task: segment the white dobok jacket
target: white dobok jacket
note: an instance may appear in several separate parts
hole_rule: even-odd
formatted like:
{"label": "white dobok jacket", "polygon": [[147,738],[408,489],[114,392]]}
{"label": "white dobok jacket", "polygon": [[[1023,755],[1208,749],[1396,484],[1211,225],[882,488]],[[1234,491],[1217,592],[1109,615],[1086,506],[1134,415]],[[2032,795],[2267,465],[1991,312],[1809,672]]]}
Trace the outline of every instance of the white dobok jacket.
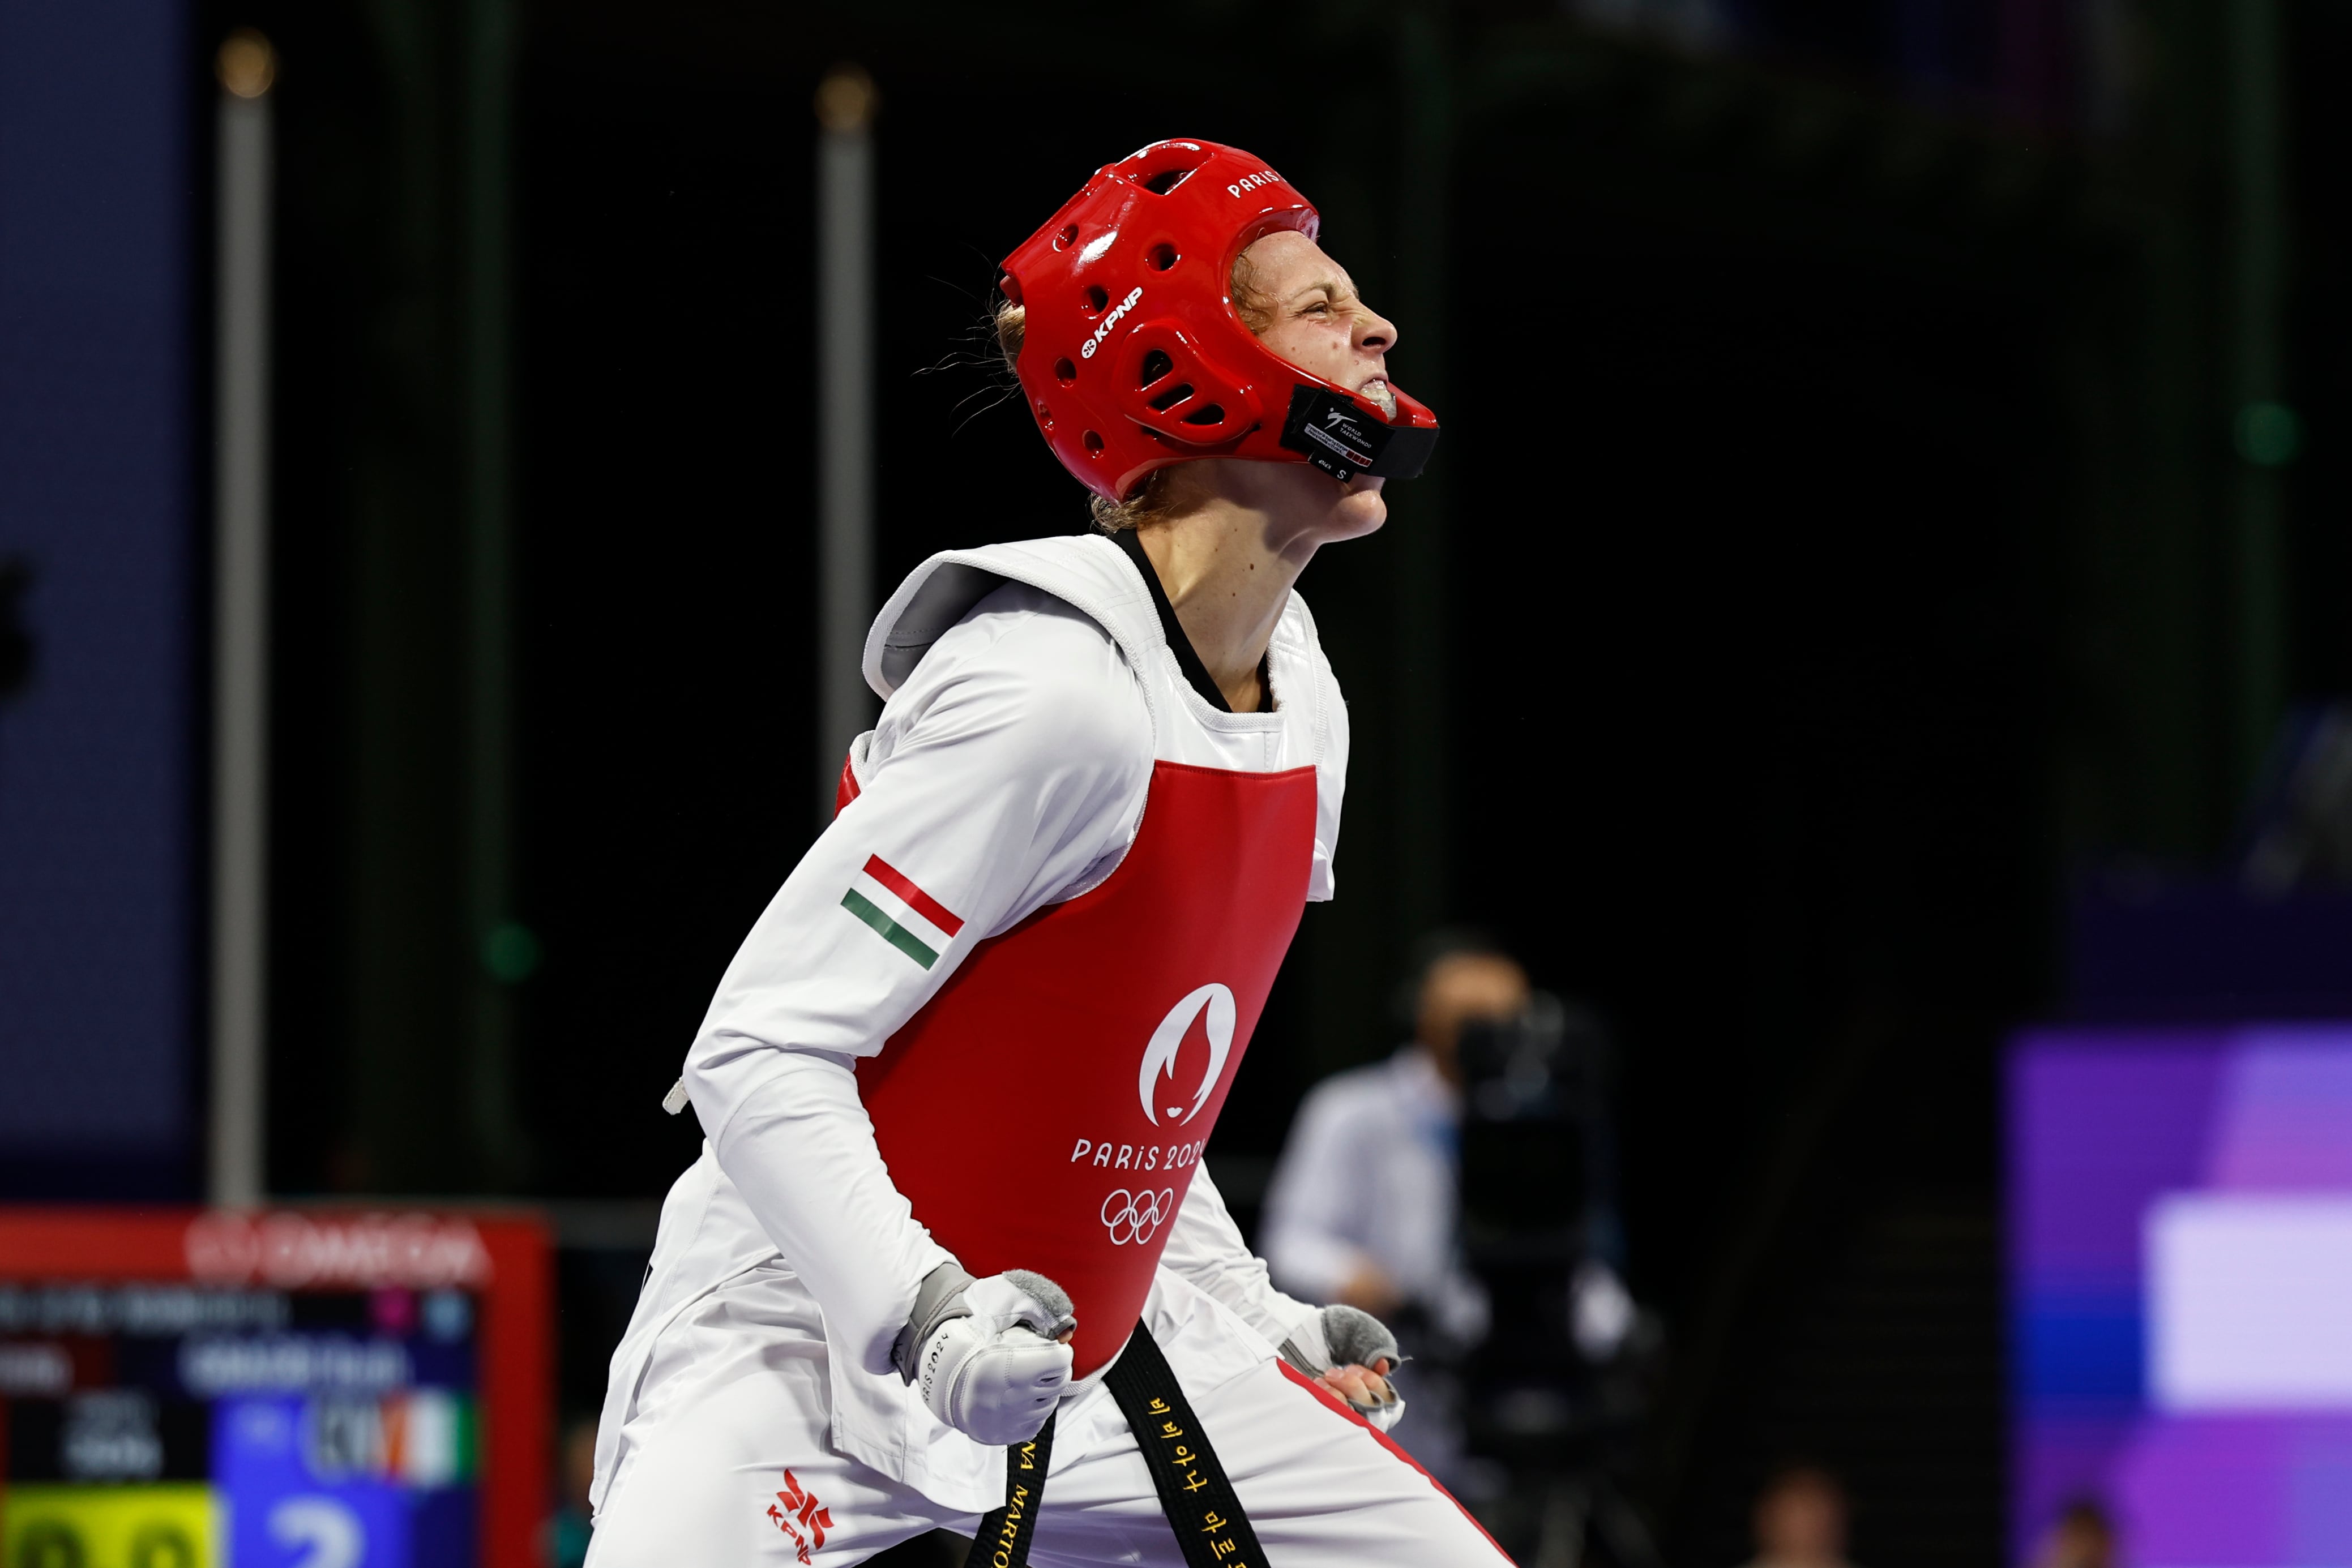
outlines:
{"label": "white dobok jacket", "polygon": [[[979,1512],[1003,1502],[1003,1458],[935,1419],[889,1364],[920,1279],[946,1257],[892,1184],[859,1098],[852,1061],[878,1053],[980,942],[1103,882],[1136,836],[1155,759],[1253,772],[1316,768],[1318,810],[1309,897],[1328,899],[1348,747],[1347,713],[1304,601],[1293,593],[1273,636],[1268,664],[1275,712],[1233,715],[1211,706],[1183,677],[1139,571],[1113,540],[1083,535],[944,553],[919,567],[880,612],[866,647],[865,672],[886,706],[849,758],[859,798],[816,841],[767,906],[726,971],[687,1057],[682,1084],[707,1136],[702,1155],[668,1194],[648,1275],[628,1333],[614,1354],[592,1499],[600,1508],[631,1420],[692,1420],[697,1391],[732,1357],[759,1355],[772,1293],[807,1292],[821,1308],[832,1380],[832,1440],[847,1454],[951,1507]],[[1144,1318],[1184,1377],[1218,1379],[1261,1362],[1314,1310],[1274,1290],[1202,1169],[1178,1213]],[[961,919],[951,936],[865,875],[877,855]],[[843,907],[852,888],[937,946],[928,967]]]}

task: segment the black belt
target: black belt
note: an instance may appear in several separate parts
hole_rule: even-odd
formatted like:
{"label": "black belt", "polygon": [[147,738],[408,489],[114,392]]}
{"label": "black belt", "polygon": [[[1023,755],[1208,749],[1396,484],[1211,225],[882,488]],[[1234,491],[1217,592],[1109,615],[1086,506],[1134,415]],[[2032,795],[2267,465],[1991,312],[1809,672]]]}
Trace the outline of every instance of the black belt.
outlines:
{"label": "black belt", "polygon": [[1048,1466],[1056,1416],[1051,1414],[1034,1439],[1008,1447],[1007,1505],[984,1515],[964,1568],[1024,1568]]}
{"label": "black belt", "polygon": [[[1163,1355],[1145,1327],[1139,1323],[1105,1381],[1134,1435],[1189,1568],[1267,1568],[1264,1554],[1223,1467]],[[1055,1425],[1051,1416],[1034,1440],[1008,1448],[1007,1504],[984,1517],[964,1568],[1024,1568],[1042,1500]]]}

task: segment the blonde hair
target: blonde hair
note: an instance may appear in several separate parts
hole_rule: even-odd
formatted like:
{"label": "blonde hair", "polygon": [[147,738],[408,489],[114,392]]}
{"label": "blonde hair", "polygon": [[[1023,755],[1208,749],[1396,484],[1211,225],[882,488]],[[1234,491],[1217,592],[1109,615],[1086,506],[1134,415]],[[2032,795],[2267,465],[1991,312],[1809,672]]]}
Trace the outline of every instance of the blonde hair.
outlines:
{"label": "blonde hair", "polygon": [[[1095,528],[1105,533],[1116,533],[1167,519],[1180,508],[1176,477],[1179,464],[1152,469],[1128,497],[1116,501],[1095,494],[1088,498]],[[1229,293],[1239,319],[1254,334],[1262,335],[1274,324],[1274,302],[1255,287],[1254,272],[1245,251],[1236,256],[1229,276]],[[1025,334],[1025,308],[1008,299],[999,301],[992,321],[998,347],[1006,365],[1017,374],[1017,362]]]}

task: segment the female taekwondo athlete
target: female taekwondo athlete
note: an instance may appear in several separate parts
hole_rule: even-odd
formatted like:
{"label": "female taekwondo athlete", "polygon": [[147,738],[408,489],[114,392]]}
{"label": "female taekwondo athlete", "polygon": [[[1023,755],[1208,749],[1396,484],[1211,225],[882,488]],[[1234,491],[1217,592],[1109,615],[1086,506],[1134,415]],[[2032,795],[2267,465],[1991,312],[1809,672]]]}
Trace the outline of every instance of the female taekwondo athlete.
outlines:
{"label": "female taekwondo athlete", "polygon": [[751,1563],[847,1564],[935,1526],[975,1535],[972,1563],[1244,1567],[1497,1563],[1500,1552],[1381,1432],[1402,1407],[1387,1381],[1395,1341],[1361,1312],[1301,1303],[1270,1288],[1199,1160],[1306,900],[1329,897],[1349,735],[1346,711],[1295,580],[1319,547],[1380,528],[1384,478],[1417,473],[1436,436],[1434,415],[1388,383],[1384,356],[1397,337],[1318,246],[1317,211],[1273,170],[1237,148],[1171,140],[1107,167],[1003,263],[998,332],[1048,445],[1094,495],[1097,531],[936,555],[895,591],[870,631],[863,667],[886,706],[845,762],[835,818],[761,916],[721,980],[668,1105],[691,1103],[708,1137],[665,1203],[653,1263],[612,1373],[599,1434],[591,1568],[703,1568]]}

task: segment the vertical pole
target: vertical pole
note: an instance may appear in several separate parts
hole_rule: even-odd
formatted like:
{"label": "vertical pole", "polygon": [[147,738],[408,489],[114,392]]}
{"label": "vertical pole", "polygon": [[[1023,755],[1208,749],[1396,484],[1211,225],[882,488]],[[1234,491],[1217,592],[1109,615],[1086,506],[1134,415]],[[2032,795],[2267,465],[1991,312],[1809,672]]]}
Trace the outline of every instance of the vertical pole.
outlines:
{"label": "vertical pole", "polygon": [[513,753],[511,436],[509,334],[511,162],[512,0],[473,0],[466,8],[464,160],[463,387],[466,508],[467,836],[467,919],[477,950],[470,980],[472,1037],[466,1069],[478,1179],[494,1187],[511,1187],[521,1179],[527,1160],[515,1112],[512,985],[529,976],[536,956],[536,942],[514,918],[512,821]]}
{"label": "vertical pole", "polygon": [[2228,30],[2231,167],[2235,221],[2231,226],[2232,334],[2230,375],[2241,463],[2233,485],[2235,632],[2238,645],[2231,757],[2234,772],[2224,798],[2232,800],[2252,780],[2262,763],[2284,703],[2286,686],[2281,465],[2292,456],[2292,440],[2282,443],[2266,427],[2293,419],[2282,402],[2285,217],[2282,166],[2280,0],[2233,0],[2221,9]]}
{"label": "vertical pole", "polygon": [[[1446,482],[1442,456],[1421,478],[1388,490],[1397,531],[1396,744],[1397,913],[1404,941],[1444,920],[1448,912],[1446,770],[1450,760],[1445,737]],[[1440,0],[1414,0],[1401,8],[1397,42],[1405,123],[1399,219],[1400,344],[1407,360],[1401,377],[1444,416],[1446,379],[1446,242],[1453,120],[1450,43]]]}
{"label": "vertical pole", "polygon": [[269,309],[274,56],[261,35],[242,29],[224,42],[216,60],[222,92],[217,110],[216,303],[211,1020],[212,1065],[207,1192],[215,1205],[250,1207],[265,1195],[269,381]]}
{"label": "vertical pole", "polygon": [[818,154],[819,466],[819,581],[818,821],[830,820],[840,768],[848,746],[871,722],[875,703],[862,675],[862,652],[873,611],[872,319],[874,153],[870,129],[878,97],[866,71],[846,64],[829,72],[818,89],[814,108],[823,129]]}

